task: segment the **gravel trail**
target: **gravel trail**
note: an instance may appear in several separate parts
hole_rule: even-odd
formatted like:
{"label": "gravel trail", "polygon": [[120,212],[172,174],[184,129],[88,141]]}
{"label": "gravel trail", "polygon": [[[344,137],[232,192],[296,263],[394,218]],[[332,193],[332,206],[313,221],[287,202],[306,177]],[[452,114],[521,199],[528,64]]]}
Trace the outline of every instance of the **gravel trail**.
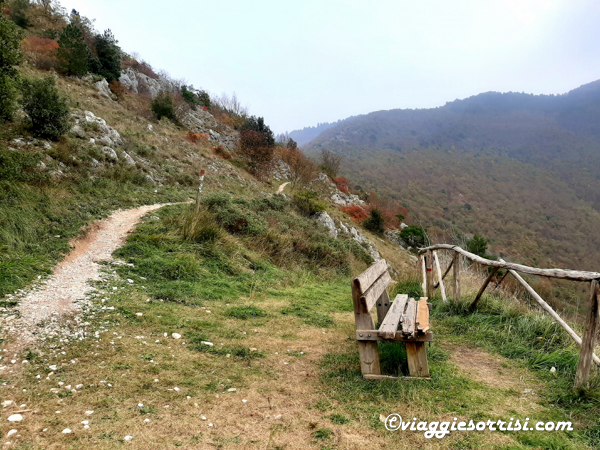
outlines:
{"label": "gravel trail", "polygon": [[43,336],[45,329],[41,324],[51,327],[51,323],[62,316],[78,312],[81,307],[79,303],[84,300],[91,287],[89,281],[98,280],[100,272],[99,262],[110,260],[113,252],[123,245],[127,236],[131,232],[142,217],[149,212],[170,204],[170,203],[143,206],[135,209],[117,211],[105,219],[95,222],[88,227],[88,232],[82,237],[71,242],[73,249],[55,268],[52,275],[42,283],[21,296],[11,297],[19,301],[17,308],[18,314],[2,317],[0,322],[3,338],[14,337],[9,339],[16,348],[25,348],[34,343],[37,336]]}

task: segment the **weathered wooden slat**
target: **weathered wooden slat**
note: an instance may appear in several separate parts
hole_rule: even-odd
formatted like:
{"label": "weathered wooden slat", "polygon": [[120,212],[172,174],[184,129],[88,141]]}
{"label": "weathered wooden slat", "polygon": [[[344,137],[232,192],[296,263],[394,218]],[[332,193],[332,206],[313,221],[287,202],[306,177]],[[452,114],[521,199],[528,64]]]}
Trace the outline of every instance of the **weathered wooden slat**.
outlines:
{"label": "weathered wooden slat", "polygon": [[479,301],[488,285],[499,269],[498,267],[494,267],[486,279],[484,283],[480,289],[470,307],[472,309],[474,309]]}
{"label": "weathered wooden slat", "polygon": [[[446,269],[441,279],[444,280],[447,275],[452,267],[453,267],[454,261],[454,259],[452,259],[449,265]],[[435,283],[434,284],[434,288],[438,288],[439,284],[439,282]]]}
{"label": "weathered wooden slat", "polygon": [[582,341],[578,365],[575,380],[575,388],[582,389],[588,388],[589,378],[596,339],[597,332],[600,327],[600,289],[598,280],[591,281],[590,292],[590,307],[585,325],[585,329]]}
{"label": "weathered wooden slat", "polygon": [[401,330],[397,330],[395,337],[392,339],[384,339],[378,336],[378,330],[356,330],[356,337],[357,341],[390,341],[413,342],[433,342],[433,333],[430,331],[423,335],[419,335],[408,337],[403,334]]}
{"label": "weathered wooden slat", "polygon": [[388,272],[384,271],[383,273],[360,298],[361,303],[364,305],[367,311],[370,311],[373,306],[377,300],[383,293],[391,282],[391,278]]}
{"label": "weathered wooden slat", "polygon": [[460,259],[461,255],[454,251],[453,260],[453,297],[455,302],[459,302],[461,297],[460,280]]}
{"label": "weathered wooden slat", "polygon": [[[359,341],[358,344],[359,355],[361,367],[361,372],[364,374],[381,374],[377,342],[371,342]],[[366,309],[360,300],[360,293],[357,286],[352,282],[352,294],[356,325],[356,329],[374,329],[374,325],[372,317]]]}
{"label": "weathered wooden slat", "polygon": [[429,251],[442,249],[447,250],[452,250],[461,254],[473,261],[484,265],[512,270],[533,275],[555,278],[568,279],[578,281],[591,281],[595,279],[600,279],[600,273],[596,272],[579,271],[562,269],[544,269],[536,268],[514,263],[508,263],[504,261],[495,261],[484,258],[464,250],[458,246],[446,244],[437,244],[432,246],[420,249],[418,254],[423,254]]}
{"label": "weathered wooden slat", "polygon": [[392,305],[387,290],[384,290],[380,297],[376,300],[376,306],[378,322],[381,326],[389,310]]}
{"label": "weathered wooden slat", "polygon": [[[438,284],[440,288],[441,293],[443,302],[447,302],[447,300],[445,288],[443,281],[443,277],[441,271],[439,260],[437,253],[435,251],[431,253],[433,253],[435,264],[437,270],[438,278],[439,279]],[[434,284],[434,288],[436,287]]]}
{"label": "weathered wooden slat", "polygon": [[368,380],[395,380],[402,379],[403,381],[410,380],[431,380],[431,378],[429,377],[409,377],[411,376],[403,377],[398,377],[386,375],[365,375],[364,378]]}
{"label": "weathered wooden slat", "polygon": [[398,294],[383,321],[378,331],[379,338],[388,339],[393,339],[395,336],[408,299],[408,295],[404,294]]}
{"label": "weathered wooden slat", "polygon": [[427,359],[425,343],[419,342],[407,342],[406,344],[407,360],[409,368],[409,372],[412,377],[429,378],[430,376]]}
{"label": "weathered wooden slat", "polygon": [[[518,280],[529,293],[540,305],[570,336],[580,347],[582,344],[582,339],[574,331],[541,297],[516,271],[509,269],[509,271],[514,278]],[[594,354],[592,356],[595,363],[600,365],[600,358]]]}
{"label": "weathered wooden slat", "polygon": [[383,273],[387,270],[387,265],[386,261],[382,259],[377,262],[373,264],[364,272],[354,279],[354,283],[358,288],[361,294],[364,294],[371,286],[374,282],[378,280]]}
{"label": "weathered wooden slat", "polygon": [[401,318],[402,324],[402,334],[408,337],[414,337],[415,333],[416,311],[416,303],[414,298],[410,298],[407,304],[405,312]]}
{"label": "weathered wooden slat", "polygon": [[427,301],[427,297],[422,297],[418,303],[417,301],[416,325],[416,328],[419,334],[423,334],[427,332],[430,328],[429,315],[429,310]]}

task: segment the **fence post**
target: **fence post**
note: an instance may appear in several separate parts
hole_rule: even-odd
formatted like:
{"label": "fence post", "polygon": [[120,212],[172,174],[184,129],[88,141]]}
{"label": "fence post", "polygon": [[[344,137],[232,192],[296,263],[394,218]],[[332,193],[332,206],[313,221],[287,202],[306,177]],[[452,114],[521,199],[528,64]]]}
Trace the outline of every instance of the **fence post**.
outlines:
{"label": "fence post", "polygon": [[430,299],[434,297],[433,276],[433,251],[429,250],[426,257],[426,264],[427,286],[427,297]]}
{"label": "fence post", "polygon": [[594,350],[596,337],[600,321],[600,289],[598,280],[593,280],[590,284],[590,291],[591,303],[586,323],[580,351],[580,355],[575,380],[575,389],[587,389],[589,377],[592,364],[592,358]]}
{"label": "fence post", "polygon": [[461,297],[460,276],[460,262],[461,262],[459,253],[455,251],[453,257],[453,297],[455,302],[459,302]]}
{"label": "fence post", "polygon": [[203,187],[203,183],[205,174],[205,170],[201,170],[200,178],[200,182],[197,195],[195,209],[195,213],[198,214],[200,210],[201,195]]}

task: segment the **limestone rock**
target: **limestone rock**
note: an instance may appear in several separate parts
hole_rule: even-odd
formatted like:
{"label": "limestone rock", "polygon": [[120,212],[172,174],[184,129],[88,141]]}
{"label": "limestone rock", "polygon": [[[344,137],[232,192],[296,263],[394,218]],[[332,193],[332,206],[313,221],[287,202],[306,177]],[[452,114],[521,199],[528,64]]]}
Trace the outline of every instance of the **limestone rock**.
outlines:
{"label": "limestone rock", "polygon": [[329,236],[337,239],[337,230],[335,224],[333,220],[326,211],[318,213],[315,217],[316,221],[326,227],[329,231]]}
{"label": "limestone rock", "polygon": [[107,156],[107,158],[114,162],[118,161],[118,156],[115,150],[107,146],[105,146],[100,149],[101,153]]}
{"label": "limestone rock", "polygon": [[101,95],[111,100],[114,100],[114,95],[111,91],[107,82],[106,79],[102,79],[102,80],[95,83],[94,84],[94,85]]}
{"label": "limestone rock", "polygon": [[128,165],[134,167],[136,166],[136,162],[133,159],[127,152],[123,151],[121,154],[121,155],[125,160],[127,164]]}

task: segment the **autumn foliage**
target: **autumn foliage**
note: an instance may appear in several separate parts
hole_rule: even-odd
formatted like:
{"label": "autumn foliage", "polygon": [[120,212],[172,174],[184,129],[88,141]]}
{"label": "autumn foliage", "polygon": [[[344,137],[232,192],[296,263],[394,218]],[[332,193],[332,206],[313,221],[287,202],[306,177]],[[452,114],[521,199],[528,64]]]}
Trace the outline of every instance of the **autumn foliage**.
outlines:
{"label": "autumn foliage", "polygon": [[224,148],[222,146],[218,146],[213,149],[215,155],[219,156],[222,158],[227,160],[231,158],[231,154]]}
{"label": "autumn foliage", "polygon": [[289,166],[289,178],[292,189],[299,185],[304,185],[308,183],[317,176],[317,169],[316,164],[306,157],[303,152],[296,147],[286,147],[282,148],[278,148],[276,152],[279,158]]}
{"label": "autumn foliage", "polygon": [[59,47],[57,40],[34,36],[29,36],[21,42],[21,47],[29,62],[38,68],[46,70],[52,69],[56,64],[56,53]]}
{"label": "autumn foliage", "polygon": [[209,133],[194,133],[191,131],[189,131],[185,139],[192,143],[197,144],[200,140],[204,141],[208,141],[209,135]]}
{"label": "autumn foliage", "polygon": [[343,177],[334,177],[336,178],[332,178],[332,180],[336,185],[339,190],[344,193],[347,194],[349,193],[350,185],[350,184],[349,180]]}
{"label": "autumn foliage", "polygon": [[120,100],[124,98],[127,92],[125,86],[120,82],[116,80],[114,80],[109,84],[109,88],[114,95]]}
{"label": "autumn foliage", "polygon": [[368,215],[366,211],[361,207],[357,205],[350,205],[352,206],[342,207],[341,211],[349,215],[352,220],[356,222],[361,222],[366,219],[367,219]]}

